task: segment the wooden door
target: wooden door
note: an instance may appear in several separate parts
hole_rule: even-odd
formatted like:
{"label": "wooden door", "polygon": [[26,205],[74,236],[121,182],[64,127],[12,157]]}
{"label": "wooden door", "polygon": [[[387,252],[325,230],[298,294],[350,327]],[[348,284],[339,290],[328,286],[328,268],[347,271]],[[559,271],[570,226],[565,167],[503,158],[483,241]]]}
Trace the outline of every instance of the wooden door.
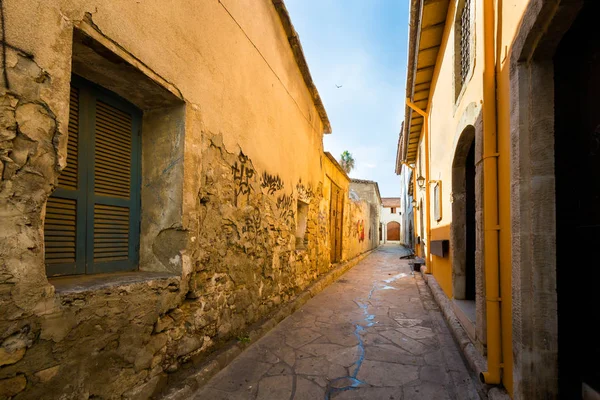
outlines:
{"label": "wooden door", "polygon": [[400,239],[400,225],[397,221],[392,221],[387,224],[387,240],[390,241],[399,241]]}
{"label": "wooden door", "polygon": [[344,197],[343,192],[340,187],[339,187],[332,182],[330,202],[330,244],[331,254],[330,256],[332,264],[341,261],[342,245],[342,240],[343,206]]}
{"label": "wooden door", "polygon": [[[600,272],[594,259],[594,250],[600,241],[600,99],[600,38],[597,20],[600,4],[589,1],[585,6],[560,44],[554,57],[555,75],[555,158],[556,232],[556,287],[558,303],[558,344],[559,390],[561,399],[581,399],[583,386],[600,394],[600,346],[597,323],[600,318],[600,298],[598,291]],[[548,282],[549,291],[555,288]]]}

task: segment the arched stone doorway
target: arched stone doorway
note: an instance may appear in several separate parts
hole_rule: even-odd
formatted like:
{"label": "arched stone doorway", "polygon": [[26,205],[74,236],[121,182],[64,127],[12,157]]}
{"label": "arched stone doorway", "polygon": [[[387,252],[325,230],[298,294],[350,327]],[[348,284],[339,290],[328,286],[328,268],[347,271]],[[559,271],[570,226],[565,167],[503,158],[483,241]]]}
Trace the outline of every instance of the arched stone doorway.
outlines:
{"label": "arched stone doorway", "polygon": [[452,176],[452,214],[451,237],[453,295],[455,299],[475,301],[476,227],[475,170],[475,128],[471,124],[463,130],[458,141],[453,161]]}
{"label": "arched stone doorway", "polygon": [[392,221],[387,223],[387,240],[390,241],[399,241],[400,239],[400,223],[395,221]]}

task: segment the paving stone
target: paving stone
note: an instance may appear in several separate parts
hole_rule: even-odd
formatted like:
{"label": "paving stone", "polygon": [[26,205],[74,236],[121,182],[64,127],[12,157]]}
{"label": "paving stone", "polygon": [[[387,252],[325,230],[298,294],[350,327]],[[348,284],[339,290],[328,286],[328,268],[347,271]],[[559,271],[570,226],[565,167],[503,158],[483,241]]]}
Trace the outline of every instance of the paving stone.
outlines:
{"label": "paving stone", "polygon": [[293,400],[309,400],[320,399],[324,398],[325,394],[325,388],[321,387],[314,382],[301,376],[297,377],[295,394]]}
{"label": "paving stone", "polygon": [[418,341],[406,336],[399,332],[393,330],[381,332],[381,335],[388,339],[395,344],[401,348],[409,352],[414,355],[420,355],[424,354],[428,351],[428,347]]}
{"label": "paving stone", "polygon": [[443,385],[441,385],[429,382],[424,382],[417,385],[404,387],[404,396],[403,400],[451,400],[446,390]]}
{"label": "paving stone", "polygon": [[405,335],[413,339],[422,339],[435,337],[435,334],[432,329],[425,327],[412,327],[408,328],[397,328],[396,330]]}
{"label": "paving stone", "polygon": [[271,376],[262,378],[259,383],[258,388],[257,400],[289,399],[293,391],[293,377],[290,375],[281,375],[277,376]]}
{"label": "paving stone", "polygon": [[321,335],[307,328],[303,328],[299,329],[294,329],[288,332],[287,331],[285,342],[288,345],[294,348],[299,348],[306,344],[310,343]]}
{"label": "paving stone", "polygon": [[192,399],[274,399],[310,400],[328,398],[339,400],[355,399],[392,400],[475,400],[479,398],[472,379],[439,311],[433,307],[427,286],[418,287],[417,280],[411,276],[407,260],[397,261],[402,247],[387,245],[381,247],[340,278],[346,282],[333,284],[308,301],[297,311],[256,342],[252,344],[230,364],[193,395]]}
{"label": "paving stone", "polygon": [[402,400],[402,388],[372,388],[367,387],[363,388],[359,388],[334,394],[331,398],[337,400]]}
{"label": "paving stone", "polygon": [[371,360],[411,365],[422,365],[425,363],[422,357],[414,356],[408,352],[392,345],[381,345],[379,346],[370,346],[366,348],[365,355],[365,359]]}
{"label": "paving stone", "polygon": [[283,362],[281,362],[276,364],[267,371],[266,375],[270,376],[279,375],[293,375],[293,371],[291,367],[287,364]]}
{"label": "paving stone", "polygon": [[227,392],[234,392],[256,383],[260,378],[264,374],[272,367],[271,364],[258,362],[253,359],[244,357],[239,357],[235,361],[209,381],[208,386]]}
{"label": "paving stone", "polygon": [[419,366],[414,366],[389,363],[377,361],[365,360],[362,365],[357,376],[358,379],[371,385],[376,386],[401,386],[419,378]]}
{"label": "paving stone", "polygon": [[324,357],[312,357],[299,360],[297,360],[294,369],[296,373],[304,375],[313,375],[322,376],[331,379],[347,375],[346,369],[340,365],[331,363]]}
{"label": "paving stone", "polygon": [[425,366],[421,368],[419,376],[421,381],[427,381],[442,384],[446,384],[448,380],[447,374],[443,368],[438,366]]}

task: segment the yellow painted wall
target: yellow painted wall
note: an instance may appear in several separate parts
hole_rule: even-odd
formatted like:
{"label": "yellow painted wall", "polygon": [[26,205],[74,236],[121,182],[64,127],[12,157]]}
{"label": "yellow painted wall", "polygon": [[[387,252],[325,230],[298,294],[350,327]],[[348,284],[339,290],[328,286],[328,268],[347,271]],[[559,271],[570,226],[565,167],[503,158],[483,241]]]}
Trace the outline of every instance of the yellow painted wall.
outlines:
{"label": "yellow painted wall", "polygon": [[[450,254],[445,257],[441,257],[433,255],[434,273],[436,280],[449,298],[453,298],[452,287],[452,262]],[[448,240],[450,236],[450,225],[444,225],[431,230],[431,240]]]}
{"label": "yellow painted wall", "polygon": [[[331,194],[332,184],[334,184],[341,188],[344,195],[342,225],[342,260],[345,260],[344,255],[344,246],[345,242],[344,239],[345,232],[350,228],[346,222],[345,213],[350,212],[349,205],[349,200],[348,196],[350,181],[348,177],[343,173],[339,169],[324,153],[322,157],[323,173],[323,200],[321,201],[319,218],[327,221],[326,225],[327,235],[327,243],[330,243],[331,237],[330,227],[331,203]],[[330,252],[327,256],[330,257]]]}
{"label": "yellow painted wall", "polygon": [[[442,218],[439,222],[434,220],[433,209],[433,189],[431,193],[431,240],[449,239],[449,228],[452,221],[451,196],[452,188],[452,163],[457,143],[461,133],[466,126],[473,123],[475,118],[481,111],[483,94],[483,2],[471,2],[476,14],[474,38],[476,51],[472,75],[461,97],[455,103],[454,80],[454,23],[456,2],[451,2],[441,52],[436,69],[428,111],[430,116],[430,180],[442,180]],[[500,220],[500,279],[502,303],[501,315],[502,321],[502,350],[504,366],[503,383],[510,394],[513,388],[511,272],[510,197],[510,93],[509,79],[510,50],[528,1],[505,0],[496,3],[497,8],[497,79],[498,147],[500,155],[498,161],[499,206]],[[433,273],[445,293],[452,299],[452,285],[451,258],[433,257]],[[417,189],[417,202],[424,201],[424,192]],[[421,153],[424,157],[423,140],[421,140]],[[420,232],[417,225],[416,233]],[[417,224],[421,223],[417,217]]]}
{"label": "yellow painted wall", "polygon": [[372,247],[369,237],[370,223],[370,207],[368,202],[363,200],[357,201],[347,198],[344,208],[344,225],[342,253],[343,260],[349,260],[371,249]]}
{"label": "yellow painted wall", "polygon": [[[31,1],[9,0],[4,3],[7,35],[11,44],[32,54],[38,64],[52,76],[54,90],[42,96],[58,113],[61,133],[66,133],[68,114],[67,106],[56,103],[56,97],[68,98],[71,66],[72,29],[89,13],[99,30],[179,90],[186,101],[185,166],[184,209],[194,209],[197,201],[196,195],[201,184],[194,157],[202,137],[208,134],[223,134],[224,145],[229,152],[238,152],[240,148],[249,156],[256,170],[279,174],[287,187],[294,187],[300,178],[315,187],[322,177],[319,161],[322,153],[322,123],[295,60],[288,40],[276,10],[270,0],[243,1],[231,0],[191,2],[170,6],[160,1],[144,1],[116,0],[108,2],[97,0],[61,0]],[[273,142],[277,142],[277,151],[273,151]]]}

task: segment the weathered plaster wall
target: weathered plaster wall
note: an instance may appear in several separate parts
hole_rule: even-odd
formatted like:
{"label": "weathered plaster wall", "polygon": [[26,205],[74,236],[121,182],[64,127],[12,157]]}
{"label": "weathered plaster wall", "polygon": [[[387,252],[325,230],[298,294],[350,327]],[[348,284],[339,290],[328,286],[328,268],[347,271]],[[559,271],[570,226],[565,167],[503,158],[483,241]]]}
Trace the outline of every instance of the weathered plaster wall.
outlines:
{"label": "weathered plaster wall", "polygon": [[345,208],[348,212],[344,212],[344,223],[342,253],[342,260],[348,260],[374,247],[369,240],[369,234],[370,226],[369,222],[371,217],[369,203],[363,200],[359,201],[355,201],[351,199],[346,200]]}
{"label": "weathered plaster wall", "polygon": [[381,205],[382,203],[377,182],[371,181],[355,179],[351,179],[350,187],[360,198],[360,200],[366,201],[369,207],[368,218],[364,221],[365,239],[368,243],[366,249],[371,249],[377,247],[379,244],[379,224],[381,216]]}
{"label": "weathered plaster wall", "polygon": [[[331,244],[331,225],[329,224],[331,213],[331,191],[334,184],[341,189],[343,198],[343,207],[342,214],[344,215],[350,211],[348,207],[350,179],[347,175],[341,168],[333,156],[329,153],[325,152],[322,158],[323,172],[323,199],[321,203],[319,214],[319,229],[326,239],[327,243]],[[342,220],[342,234],[350,228]],[[347,260],[344,256],[344,252],[342,248],[342,261]],[[323,225],[323,221],[327,225],[326,229]],[[328,255],[326,260],[330,261],[330,256]],[[342,241],[342,247],[345,245]]]}
{"label": "weathered plaster wall", "polygon": [[[226,0],[168,7],[159,2],[37,1],[25,2],[5,1],[7,77],[0,101],[0,219],[0,398],[147,398],[168,380],[169,374],[199,363],[223,343],[244,334],[245,327],[265,317],[330,268],[328,236],[329,202],[323,197],[322,142],[323,125],[295,61],[278,16],[270,1],[236,2]],[[109,88],[144,110],[142,137],[142,212],[140,273],[46,279],[43,249],[44,205],[66,160],[68,110],[72,60],[73,70],[91,79],[108,79]],[[76,27],[92,35],[105,46],[105,57],[117,55],[146,78],[147,92],[125,89],[126,79],[86,69],[86,50],[72,45]],[[296,249],[297,201],[309,204],[303,250]],[[348,226],[369,218],[365,204],[348,213]],[[357,243],[344,259],[368,250],[355,228],[352,239]],[[176,103],[151,102],[154,89],[171,93]]]}
{"label": "weathered plaster wall", "polygon": [[[401,183],[400,188],[401,212],[402,210],[401,221],[401,225],[400,242],[405,245],[411,247],[414,243],[415,230],[414,221],[414,211],[412,204],[413,197],[408,194],[409,187],[412,180],[412,171],[406,166],[402,164],[400,177]],[[415,188],[413,188],[414,193]]]}

